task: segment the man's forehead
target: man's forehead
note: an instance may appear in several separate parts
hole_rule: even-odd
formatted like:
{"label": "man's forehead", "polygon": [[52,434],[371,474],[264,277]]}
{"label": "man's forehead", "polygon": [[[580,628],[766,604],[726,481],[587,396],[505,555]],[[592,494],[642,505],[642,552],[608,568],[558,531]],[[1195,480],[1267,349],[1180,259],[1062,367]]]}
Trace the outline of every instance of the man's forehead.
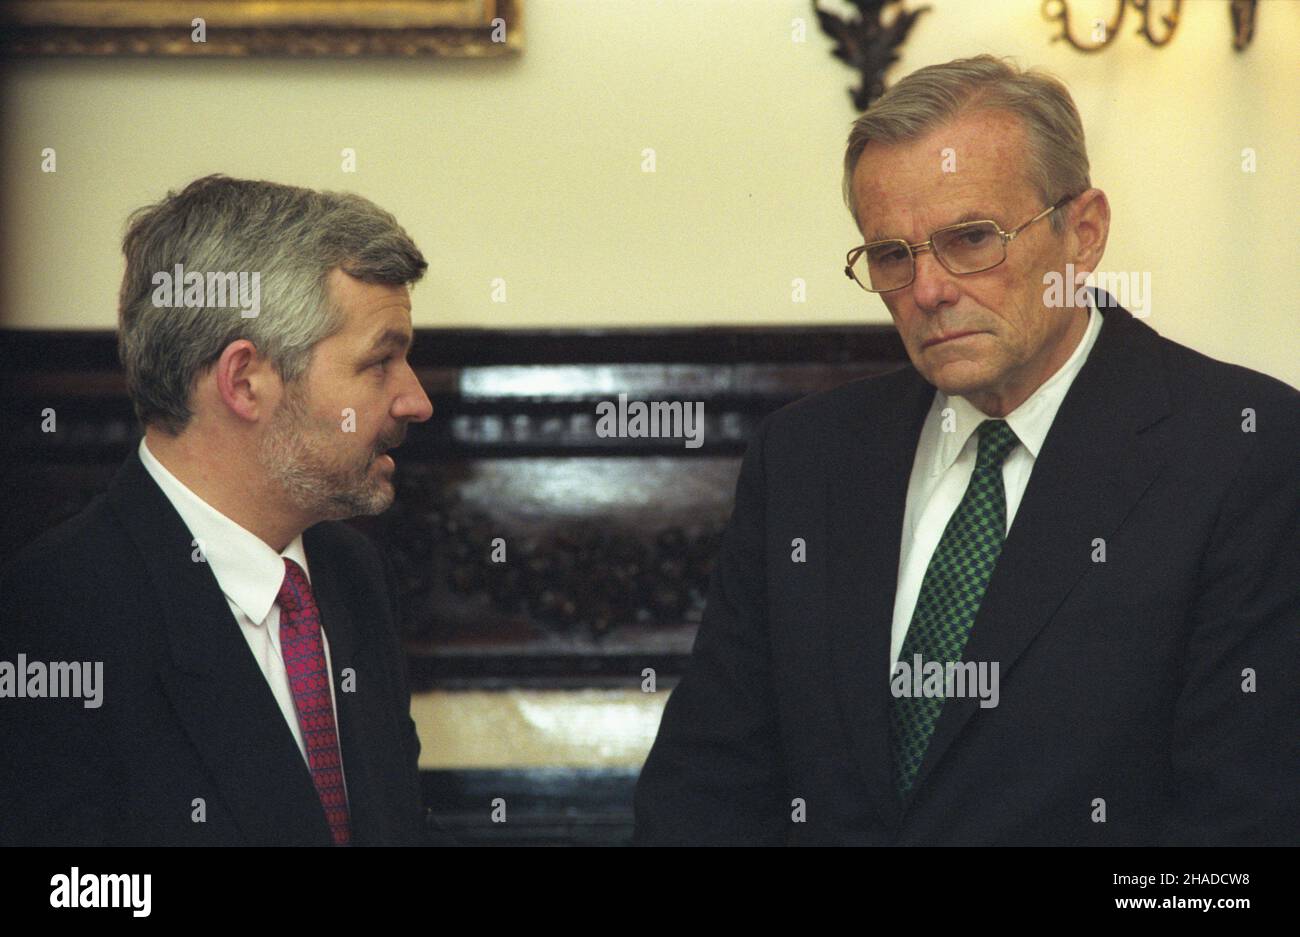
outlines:
{"label": "man's forehead", "polygon": [[370,343],[381,339],[385,330],[394,329],[409,331],[411,305],[409,290],[406,286],[367,283],[335,269],[329,276],[329,288],[332,298],[346,314],[343,332]]}
{"label": "man's forehead", "polygon": [[395,306],[400,306],[410,313],[410,290],[404,285],[398,285],[368,282],[352,276],[339,268],[334,268],[327,276],[328,289],[333,299],[349,311],[359,308],[370,309],[385,309]]}
{"label": "man's forehead", "polygon": [[395,350],[404,350],[411,345],[413,338],[411,329],[407,326],[390,322],[381,322],[376,324],[368,331],[366,345],[372,349],[391,348]]}
{"label": "man's forehead", "polygon": [[1026,146],[1026,133],[1020,118],[1002,111],[991,110],[969,113],[935,127],[914,139],[896,143],[868,142],[857,165],[860,170],[864,164],[895,167],[930,175],[948,177],[957,176],[967,169],[998,167],[1008,171],[1019,165]]}
{"label": "man's forehead", "polygon": [[858,161],[853,176],[853,198],[864,233],[873,233],[879,225],[897,224],[899,215],[924,214],[929,222],[941,215],[945,224],[965,220],[972,211],[987,213],[1029,187],[1025,177],[1025,147],[1023,127],[1016,117],[1002,112],[990,111],[971,114],[937,128],[916,140],[895,144],[868,143]]}
{"label": "man's forehead", "polygon": [[875,199],[869,199],[859,213],[862,233],[866,242],[891,238],[925,238],[936,228],[977,220],[992,220],[1006,226],[1018,200],[1016,191],[1000,185],[949,187],[936,192],[898,192]]}

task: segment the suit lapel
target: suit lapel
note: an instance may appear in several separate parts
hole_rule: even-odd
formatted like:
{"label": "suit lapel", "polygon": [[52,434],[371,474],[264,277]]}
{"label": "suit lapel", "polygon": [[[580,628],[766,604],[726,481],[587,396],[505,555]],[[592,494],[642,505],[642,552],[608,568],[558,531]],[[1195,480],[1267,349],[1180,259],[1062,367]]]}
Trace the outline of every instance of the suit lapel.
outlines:
{"label": "suit lapel", "polygon": [[897,824],[902,809],[891,783],[888,725],[888,654],[907,488],[922,423],[935,391],[913,368],[909,367],[879,380],[897,382],[898,389],[880,395],[891,404],[879,412],[843,412],[837,434],[842,441],[827,467],[828,580],[827,609],[836,692],[854,752],[868,779],[870,793],[883,820],[892,827]]}
{"label": "suit lapel", "polygon": [[108,497],[125,529],[143,555],[169,653],[159,673],[164,690],[236,821],[250,843],[330,842],[328,828],[309,772],[283,716],[208,565],[193,560],[192,535],[133,450],[111,485]]}
{"label": "suit lapel", "polygon": [[[1103,326],[1096,343],[1062,403],[1038,457],[974,623],[963,660],[999,662],[999,681],[1005,681],[1025,649],[1058,609],[1074,586],[1091,569],[1094,538],[1110,539],[1167,461],[1158,433],[1146,432],[1171,411],[1155,333],[1118,306],[1103,309]],[[979,707],[977,698],[947,699],[912,790],[919,790]]]}
{"label": "suit lapel", "polygon": [[[340,571],[333,556],[325,549],[316,527],[304,532],[304,545],[312,571],[312,588],[329,642],[336,703],[336,712],[354,844],[361,845],[387,841],[384,817],[378,807],[382,793],[382,765],[377,762],[383,757],[384,747],[377,743],[389,734],[381,711],[376,708],[381,692],[379,688],[365,683],[379,678],[380,671],[358,646],[355,624],[341,587]],[[346,690],[341,675],[349,669],[354,676],[354,686]]]}

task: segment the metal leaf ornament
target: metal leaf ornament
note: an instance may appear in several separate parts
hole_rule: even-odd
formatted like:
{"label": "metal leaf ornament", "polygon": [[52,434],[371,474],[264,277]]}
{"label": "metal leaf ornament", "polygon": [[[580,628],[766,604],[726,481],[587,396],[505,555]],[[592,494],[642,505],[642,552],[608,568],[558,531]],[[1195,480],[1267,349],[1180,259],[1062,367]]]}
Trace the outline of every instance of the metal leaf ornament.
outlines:
{"label": "metal leaf ornament", "polygon": [[[870,104],[885,92],[884,72],[899,59],[897,52],[918,18],[931,9],[928,5],[909,10],[903,7],[904,0],[848,0],[859,14],[847,20],[820,7],[817,0],[811,1],[822,30],[836,43],[831,54],[859,71],[862,77],[860,86],[848,90],[857,111],[865,111]],[[882,22],[881,15],[887,8],[894,14],[888,24]]]}

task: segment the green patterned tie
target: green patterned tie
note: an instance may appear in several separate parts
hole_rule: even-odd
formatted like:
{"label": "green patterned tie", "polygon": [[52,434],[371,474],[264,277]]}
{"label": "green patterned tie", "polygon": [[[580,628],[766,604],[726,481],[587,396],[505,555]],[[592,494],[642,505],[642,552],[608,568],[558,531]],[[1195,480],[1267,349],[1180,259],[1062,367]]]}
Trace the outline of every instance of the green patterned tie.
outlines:
{"label": "green patterned tie", "polygon": [[[960,662],[970,631],[1004,542],[1006,527],[1006,499],[1001,470],[1003,461],[1019,442],[1013,431],[1004,420],[986,420],[978,426],[979,442],[977,462],[964,496],[951,517],[929,563],[921,585],[915,611],[898,658],[914,670],[914,655],[920,654],[923,661]],[[943,697],[894,697],[891,709],[891,733],[894,755],[895,780],[900,796],[907,796],[922,762],[944,702]]]}

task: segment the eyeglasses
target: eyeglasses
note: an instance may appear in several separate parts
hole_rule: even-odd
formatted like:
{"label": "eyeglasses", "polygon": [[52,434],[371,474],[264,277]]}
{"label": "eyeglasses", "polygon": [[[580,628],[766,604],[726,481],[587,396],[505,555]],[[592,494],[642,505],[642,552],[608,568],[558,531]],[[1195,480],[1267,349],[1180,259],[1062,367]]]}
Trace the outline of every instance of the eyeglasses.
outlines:
{"label": "eyeglasses", "polygon": [[1004,231],[992,220],[971,221],[944,227],[932,233],[929,240],[912,245],[902,239],[886,239],[861,245],[847,252],[845,274],[867,291],[879,293],[901,289],[912,283],[915,277],[915,254],[930,249],[945,269],[958,276],[979,273],[1000,265],[1006,258],[1007,244],[1026,228],[1072,200],[1076,196],[1067,196],[1011,231]]}

